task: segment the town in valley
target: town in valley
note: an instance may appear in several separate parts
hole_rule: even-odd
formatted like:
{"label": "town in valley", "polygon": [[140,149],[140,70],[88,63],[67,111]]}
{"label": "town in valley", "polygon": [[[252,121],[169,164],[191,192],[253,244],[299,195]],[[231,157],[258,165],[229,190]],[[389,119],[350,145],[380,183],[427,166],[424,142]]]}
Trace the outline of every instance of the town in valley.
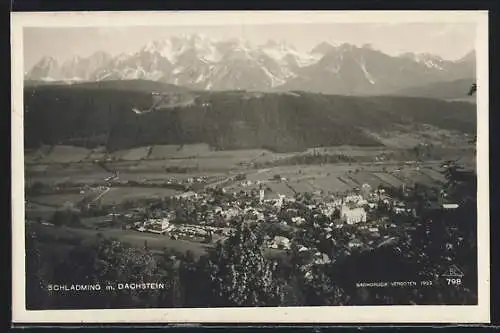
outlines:
{"label": "town in valley", "polygon": [[[254,48],[242,40],[216,41],[200,35],[173,37],[148,43],[136,52],[112,55],[99,51],[88,57],[75,57],[61,63],[48,56],[33,64],[24,79],[24,150],[27,307],[38,309],[225,307],[345,305],[477,305],[476,90],[475,51],[468,49],[451,60],[427,53],[386,54],[370,45],[321,43],[303,55],[284,42],[272,42]],[[47,286],[98,285],[106,292],[72,292]],[[162,288],[129,288],[159,284]]]}

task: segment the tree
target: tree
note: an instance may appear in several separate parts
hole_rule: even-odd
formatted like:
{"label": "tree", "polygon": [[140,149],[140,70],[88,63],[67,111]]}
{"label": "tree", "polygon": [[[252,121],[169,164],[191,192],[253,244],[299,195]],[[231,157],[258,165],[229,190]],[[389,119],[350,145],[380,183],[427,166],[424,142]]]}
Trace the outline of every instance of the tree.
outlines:
{"label": "tree", "polygon": [[280,287],[275,279],[276,265],[268,261],[264,257],[262,247],[264,238],[255,229],[247,224],[242,223],[233,236],[227,239],[225,243],[220,243],[215,250],[209,256],[208,262],[213,292],[213,298],[216,304],[220,306],[277,306],[280,302]]}
{"label": "tree", "polygon": [[207,243],[211,243],[213,239],[213,236],[212,231],[209,230],[206,235],[204,239],[204,242]]}
{"label": "tree", "polygon": [[332,214],[331,218],[334,220],[337,220],[341,218],[341,213],[340,209],[336,208],[335,208],[333,213]]}
{"label": "tree", "polygon": [[44,268],[38,241],[36,233],[27,230],[26,237],[26,307],[31,310],[36,309],[45,309],[49,302],[49,300],[46,293],[47,273]]}
{"label": "tree", "polygon": [[78,211],[71,209],[65,209],[63,210],[59,210],[55,212],[52,218],[52,223],[57,226],[68,225],[72,226],[76,226],[80,224],[80,215]]}
{"label": "tree", "polygon": [[36,195],[43,194],[44,190],[46,189],[46,185],[41,182],[37,181],[35,181],[28,187],[27,191],[27,195]]}
{"label": "tree", "polygon": [[[107,284],[115,286],[119,283],[145,283],[158,281],[158,270],[156,261],[151,252],[145,249],[129,247],[116,240],[99,236],[90,244],[75,247],[61,263],[55,267],[55,274],[54,281],[63,284],[92,284],[99,283],[103,289]],[[104,292],[96,293],[85,293],[71,294],[71,297],[59,297],[59,305],[98,308],[141,306],[156,306],[160,294],[158,290],[137,290],[118,291],[111,293]]]}
{"label": "tree", "polygon": [[309,277],[302,279],[306,305],[313,306],[319,306],[323,305],[334,306],[343,305],[347,303],[347,298],[343,289],[338,286],[336,282],[332,279],[331,265],[316,265],[318,266],[313,266],[307,275]]}

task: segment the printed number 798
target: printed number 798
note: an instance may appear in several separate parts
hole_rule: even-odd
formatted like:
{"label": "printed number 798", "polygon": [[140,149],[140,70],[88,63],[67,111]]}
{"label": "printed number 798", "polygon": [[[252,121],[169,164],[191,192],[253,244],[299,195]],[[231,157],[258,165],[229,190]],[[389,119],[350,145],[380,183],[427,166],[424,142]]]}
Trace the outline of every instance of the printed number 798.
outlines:
{"label": "printed number 798", "polygon": [[448,278],[446,279],[448,284],[449,285],[454,285],[456,286],[461,285],[462,282],[461,279],[457,278]]}

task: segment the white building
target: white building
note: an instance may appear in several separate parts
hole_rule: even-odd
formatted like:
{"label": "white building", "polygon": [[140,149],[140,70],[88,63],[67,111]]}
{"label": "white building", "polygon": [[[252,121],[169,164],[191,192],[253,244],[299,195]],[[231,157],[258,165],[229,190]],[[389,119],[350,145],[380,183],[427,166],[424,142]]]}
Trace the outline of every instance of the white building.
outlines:
{"label": "white building", "polygon": [[298,225],[304,224],[305,220],[304,218],[300,216],[295,216],[297,217],[292,217],[292,222]]}
{"label": "white building", "polygon": [[259,200],[261,204],[264,200],[264,196],[265,194],[264,189],[260,189],[259,194]]}
{"label": "white building", "polygon": [[349,195],[345,197],[343,201],[346,203],[356,203],[362,200],[364,200],[363,199],[361,195],[357,195],[353,194],[354,195]]}
{"label": "white building", "polygon": [[362,242],[360,240],[356,239],[352,240],[348,243],[349,248],[355,248],[363,246]]}
{"label": "white building", "polygon": [[285,237],[281,236],[275,236],[270,245],[271,248],[279,248],[290,249],[291,247],[291,243],[289,239]]}
{"label": "white building", "polygon": [[444,204],[441,206],[445,209],[456,209],[460,206],[457,204],[453,204],[454,203],[450,204]]}
{"label": "white building", "polygon": [[223,215],[226,220],[229,220],[239,215],[240,213],[239,209],[233,207],[223,212]]}
{"label": "white building", "polygon": [[367,221],[367,214],[364,208],[362,207],[356,207],[352,208],[347,206],[348,205],[343,205],[341,209],[341,218],[348,224],[353,224]]}
{"label": "white building", "polygon": [[193,198],[197,198],[197,193],[193,191],[190,191],[174,196],[178,199],[184,199]]}
{"label": "white building", "polygon": [[279,209],[281,209],[282,206],[285,198],[287,196],[279,194],[278,197],[279,195],[277,202],[276,200],[275,207],[277,207]]}
{"label": "white building", "polygon": [[155,233],[163,233],[168,231],[172,228],[171,227],[169,219],[164,218],[162,219],[152,219],[147,222],[147,231]]}

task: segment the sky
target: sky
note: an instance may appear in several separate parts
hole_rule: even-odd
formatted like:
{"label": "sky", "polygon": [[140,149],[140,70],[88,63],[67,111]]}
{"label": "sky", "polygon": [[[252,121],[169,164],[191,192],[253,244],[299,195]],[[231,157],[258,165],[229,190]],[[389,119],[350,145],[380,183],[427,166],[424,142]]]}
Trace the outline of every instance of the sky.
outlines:
{"label": "sky", "polygon": [[254,44],[262,44],[269,40],[284,40],[294,45],[298,50],[309,51],[316,45],[324,41],[340,43],[345,42],[357,45],[370,44],[374,48],[391,55],[395,55],[406,52],[427,53],[435,54],[449,60],[459,59],[474,48],[476,32],[474,23],[458,22],[454,23],[434,22],[419,23],[286,23],[258,25],[182,26],[88,27],[25,27],[23,32],[24,62],[26,71],[44,56],[53,56],[61,62],[76,55],[88,56],[97,51],[104,51],[113,55],[137,51],[149,41],[184,34],[200,33],[211,37],[223,39],[236,38],[243,38]]}

